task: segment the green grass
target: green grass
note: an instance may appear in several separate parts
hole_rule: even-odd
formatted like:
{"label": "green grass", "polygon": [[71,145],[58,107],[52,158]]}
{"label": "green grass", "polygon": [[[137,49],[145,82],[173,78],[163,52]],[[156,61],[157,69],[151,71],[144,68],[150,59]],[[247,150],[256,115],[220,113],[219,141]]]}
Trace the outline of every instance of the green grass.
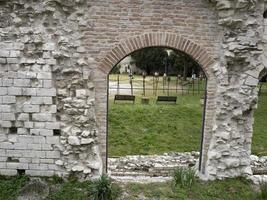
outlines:
{"label": "green grass", "polygon": [[[190,190],[187,188],[178,186],[174,188],[171,182],[163,183],[140,184],[136,183],[120,184],[115,184],[116,188],[111,190],[120,196],[118,198],[113,198],[120,200],[128,199],[129,200],[139,200],[144,198],[151,200],[191,200],[250,200],[263,199],[264,195],[259,192],[255,192],[250,182],[242,178],[237,178],[235,179],[227,179],[223,181],[203,182],[197,180]],[[92,200],[92,198],[88,196],[90,190],[95,182],[89,181],[80,182],[76,179],[71,179],[67,182],[61,181],[49,181],[46,177],[42,180],[47,182],[50,188],[49,196],[44,200]],[[17,192],[29,181],[28,177],[23,176],[11,177],[0,176],[0,200],[13,200],[17,199]],[[102,189],[107,188],[105,183],[103,188],[101,185]]]}
{"label": "green grass", "polygon": [[[200,104],[200,97],[203,95],[179,95],[177,105],[167,105],[163,104],[159,105],[155,105],[155,97],[150,97],[150,105],[142,105],[138,96],[137,102],[133,105],[130,103],[118,103],[114,104],[112,99],[110,100],[109,109],[109,117],[108,115],[109,125],[108,129],[109,131],[108,139],[109,149],[109,156],[119,156],[139,154],[147,155],[152,154],[160,154],[166,152],[174,151],[183,152],[195,150],[198,151],[200,147],[202,116],[203,109]],[[264,94],[259,97],[258,108],[255,112],[254,116],[255,120],[254,125],[254,131],[252,141],[252,153],[260,156],[267,155],[267,130],[266,126],[267,108],[267,94]]]}
{"label": "green grass", "polygon": [[190,191],[186,188],[178,187],[174,190],[171,189],[171,183],[164,183],[142,184],[128,184],[124,186],[125,190],[127,191],[129,195],[128,200],[139,200],[140,196],[144,196],[148,199],[156,199],[167,200],[171,199],[175,200],[179,199],[180,200],[251,200],[262,199],[259,193],[257,193],[252,189],[251,184],[247,181],[243,179],[228,179],[223,181],[203,182],[197,181],[194,185]]}
{"label": "green grass", "polygon": [[0,176],[0,199],[3,200],[15,200],[19,190],[28,180],[29,179],[25,176],[16,176],[12,177]]}
{"label": "green grass", "polygon": [[267,155],[267,125],[266,121],[267,115],[267,95],[266,93],[259,96],[258,107],[254,114],[254,129],[252,141],[252,153],[255,154],[262,156],[263,155]]}
{"label": "green grass", "polygon": [[53,188],[58,188],[48,196],[45,200],[75,200],[75,199],[79,200],[83,200],[87,199],[88,194],[88,190],[91,185],[91,181],[88,181],[80,182],[76,179],[70,179],[69,181],[65,182],[57,183],[53,182],[49,182],[50,187]]}
{"label": "green grass", "polygon": [[[127,103],[114,103],[110,101],[108,118],[109,122],[109,135],[108,139],[109,147],[109,156],[119,156],[139,154],[147,155],[148,154],[159,154],[172,151],[191,151],[200,149],[201,128],[202,118],[202,111],[203,109],[200,104],[200,96],[193,96],[179,96],[177,105],[169,105],[163,104],[157,105],[153,102],[148,105],[144,105],[140,104],[140,98],[134,105]],[[154,99],[150,99],[150,101],[154,101]]]}

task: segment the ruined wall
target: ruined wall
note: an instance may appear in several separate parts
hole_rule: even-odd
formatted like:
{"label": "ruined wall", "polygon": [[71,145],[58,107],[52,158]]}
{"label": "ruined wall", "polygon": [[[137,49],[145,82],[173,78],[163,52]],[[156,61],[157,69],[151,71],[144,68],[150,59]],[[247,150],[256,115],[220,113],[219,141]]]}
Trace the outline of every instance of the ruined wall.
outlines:
{"label": "ruined wall", "polygon": [[0,72],[0,104],[1,111],[0,156],[0,174],[9,175],[14,175],[23,170],[29,175],[38,176],[51,176],[55,174],[62,176],[71,172],[83,172],[84,176],[98,176],[102,171],[102,166],[96,138],[97,132],[94,108],[94,84],[90,75],[91,71],[85,56],[85,46],[83,29],[88,27],[87,21],[90,7],[87,2],[79,1],[36,1],[0,1],[0,61],[1,65]]}
{"label": "ruined wall", "polygon": [[[89,1],[81,0],[71,1],[55,0],[37,1],[15,0],[10,1],[2,0],[0,4],[0,48],[0,61],[1,65],[0,76],[1,131],[0,136],[0,174],[14,175],[23,170],[30,175],[47,176],[58,175],[63,176],[72,173],[78,174],[83,178],[97,176],[105,169],[106,147],[106,83],[107,74],[102,74],[99,64],[109,50],[119,41],[135,35],[158,31],[173,33],[189,39],[206,49],[214,58],[218,58],[220,35],[220,28],[216,23],[217,17],[211,6],[205,1],[128,1]],[[93,90],[96,83],[98,91]]]}
{"label": "ruined wall", "polygon": [[[210,134],[206,134],[203,147],[205,151],[204,160],[205,167],[202,172],[204,178],[211,179],[251,174],[249,160],[252,132],[253,110],[256,106],[258,76],[262,68],[263,0],[254,1],[238,0],[233,1],[221,0],[188,0],[162,1],[146,0],[137,1],[57,0],[10,0],[0,0],[0,168],[0,174],[14,175],[23,170],[29,175],[48,176],[57,175],[66,176],[74,172],[82,178],[98,176],[105,169],[106,156],[107,72],[102,64],[105,59],[113,63],[119,61],[121,57],[110,57],[108,53],[124,40],[133,37],[138,38],[150,33],[171,34],[185,38],[184,43],[175,42],[193,54],[197,52],[196,58],[201,58],[204,63],[210,64],[210,58],[216,62],[213,66],[212,80],[208,80],[211,89],[217,91],[208,93],[209,114],[206,116],[205,129]],[[128,48],[121,54],[125,56],[140,45],[134,42],[127,44]],[[204,59],[199,47],[203,48],[209,57]]]}
{"label": "ruined wall", "polygon": [[210,150],[208,154],[208,164],[206,175],[209,179],[231,177],[243,175],[251,175],[252,173],[249,163],[250,163],[251,144],[253,128],[253,112],[256,108],[258,91],[257,87],[259,74],[263,68],[262,61],[263,45],[262,41],[263,35],[263,18],[264,6],[263,1],[241,1],[215,0],[213,2],[218,12],[219,19],[218,22],[224,28],[224,32],[221,46],[222,53],[220,59],[220,66],[226,69],[222,76],[218,79],[217,98],[216,120],[213,126],[213,135],[210,146]]}

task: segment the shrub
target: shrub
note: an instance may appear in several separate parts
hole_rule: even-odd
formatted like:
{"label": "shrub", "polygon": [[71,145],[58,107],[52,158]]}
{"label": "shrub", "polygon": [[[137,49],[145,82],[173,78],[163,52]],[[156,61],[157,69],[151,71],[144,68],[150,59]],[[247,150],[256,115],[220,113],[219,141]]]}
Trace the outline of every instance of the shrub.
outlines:
{"label": "shrub", "polygon": [[179,186],[183,188],[187,188],[187,189],[191,190],[192,186],[194,185],[196,181],[195,170],[194,170],[190,168],[184,168],[180,167],[174,171],[173,180],[173,186],[175,187]]}
{"label": "shrub", "polygon": [[267,199],[267,183],[265,182],[261,182],[260,184],[261,198],[263,199]]}
{"label": "shrub", "polygon": [[92,200],[116,200],[119,194],[119,189],[117,185],[111,183],[111,181],[106,175],[102,175],[98,180],[92,182],[89,188],[88,195],[89,199]]}

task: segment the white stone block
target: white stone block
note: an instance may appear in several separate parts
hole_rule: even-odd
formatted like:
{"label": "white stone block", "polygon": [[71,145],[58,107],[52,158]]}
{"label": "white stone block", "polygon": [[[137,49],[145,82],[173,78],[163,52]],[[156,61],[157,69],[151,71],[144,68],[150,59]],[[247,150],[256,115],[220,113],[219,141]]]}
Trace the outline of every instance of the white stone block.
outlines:
{"label": "white stone block", "polygon": [[12,86],[13,84],[13,79],[3,78],[2,82],[2,86]]}
{"label": "white stone block", "polygon": [[6,162],[0,162],[0,169],[4,169],[8,167],[6,167]]}
{"label": "white stone block", "polygon": [[55,173],[54,171],[50,171],[46,170],[45,171],[35,170],[26,170],[25,173],[26,175],[33,176],[38,176],[49,177],[54,175]]}
{"label": "white stone block", "polygon": [[64,164],[62,160],[58,160],[54,163],[57,165],[62,166]]}
{"label": "white stone block", "polygon": [[0,169],[0,174],[2,175],[9,176],[13,176],[17,175],[17,170],[7,169]]}
{"label": "white stone block", "polygon": [[40,163],[53,164],[54,163],[54,159],[40,159]]}
{"label": "white stone block", "polygon": [[11,50],[13,51],[10,51],[10,57],[11,57],[15,58],[20,57],[20,51],[15,50]]}
{"label": "white stone block", "polygon": [[2,120],[5,121],[14,121],[15,119],[15,114],[13,113],[2,113]]}
{"label": "white stone block", "polygon": [[29,164],[29,169],[34,170],[48,170],[48,168],[47,164]]}
{"label": "white stone block", "polygon": [[2,162],[6,162],[7,158],[8,157],[6,157],[2,154],[1,153],[0,161]]}
{"label": "white stone block", "polygon": [[33,137],[35,136],[31,136],[21,135],[18,137],[18,141],[21,143],[27,144],[32,143],[33,143]]}
{"label": "white stone block", "polygon": [[44,65],[45,63],[45,59],[41,58],[37,59],[37,64],[39,64]]}
{"label": "white stone block", "polygon": [[45,144],[46,141],[45,136],[36,136],[32,139],[35,141],[32,141],[36,144]]}
{"label": "white stone block", "polygon": [[57,159],[55,158],[60,158],[60,152],[58,151],[46,151],[46,158],[54,158]]}
{"label": "white stone block", "polygon": [[8,87],[0,87],[0,95],[7,95],[8,92],[6,91],[8,91],[7,88]]}
{"label": "white stone block", "polygon": [[11,162],[7,162],[7,168],[12,169],[28,169],[29,165],[28,167],[28,163],[19,163]]}
{"label": "white stone block", "polygon": [[251,76],[248,76],[245,82],[246,85],[251,86],[257,86],[259,81],[258,79]]}
{"label": "white stone block", "polygon": [[32,143],[34,144],[28,144],[28,149],[37,150],[42,150],[42,148],[41,144],[36,144]]}
{"label": "white stone block", "polygon": [[15,135],[8,135],[8,141],[12,143],[16,143],[17,141],[17,136]]}
{"label": "white stone block", "polygon": [[45,136],[53,136],[53,130],[44,129],[40,129],[40,135]]}
{"label": "white stone block", "polygon": [[28,96],[36,96],[37,92],[36,93],[36,88],[22,88],[22,94]]}
{"label": "white stone block", "polygon": [[40,163],[40,159],[38,158],[32,158],[31,161],[32,159],[31,163],[38,163],[39,164]]}
{"label": "white stone block", "polygon": [[27,129],[23,127],[24,128],[18,128],[17,130],[17,134],[20,135],[28,135],[29,132],[28,129]]}
{"label": "white stone block", "polygon": [[29,79],[14,79],[14,86],[27,87],[31,86],[31,80]]}
{"label": "white stone block", "polygon": [[32,117],[33,121],[38,121],[42,122],[53,121],[52,114],[46,113],[35,113],[31,115],[33,116]]}
{"label": "white stone block", "polygon": [[24,127],[27,128],[33,128],[33,122],[27,121],[28,122],[24,122]]}
{"label": "white stone block", "polygon": [[[18,71],[17,76],[17,78],[21,79],[30,78],[32,77],[27,77],[27,73],[30,73],[26,71]],[[34,78],[33,76],[32,78]]]}
{"label": "white stone block", "polygon": [[[22,157],[27,158],[32,158],[36,157],[35,154],[35,152],[31,150],[21,150],[22,152]],[[33,163],[33,160],[32,161]]]}
{"label": "white stone block", "polygon": [[12,64],[19,64],[20,62],[21,61],[17,58],[7,58],[7,63]]}
{"label": "white stone block", "polygon": [[29,114],[27,113],[21,113],[20,115],[19,113],[17,120],[22,121],[29,121]]}
{"label": "white stone block", "polygon": [[59,136],[49,136],[51,137],[47,136],[46,139],[46,143],[49,144],[59,144]]}
{"label": "white stone block", "polygon": [[8,142],[1,142],[0,144],[0,148],[3,149],[13,149],[14,148],[12,143]]}
{"label": "white stone block", "polygon": [[7,62],[6,58],[0,58],[0,64],[6,64]]}
{"label": "white stone block", "polygon": [[45,122],[34,122],[34,128],[37,129],[44,129],[45,127]]}
{"label": "white stone block", "polygon": [[46,122],[45,127],[47,129],[52,129],[50,130],[56,129],[60,129],[60,122]]}
{"label": "white stone block", "polygon": [[30,158],[19,158],[19,162],[24,163],[31,163],[32,159]]}
{"label": "white stone block", "polygon": [[69,136],[68,139],[68,143],[71,145],[75,146],[79,146],[80,145],[80,141],[78,137],[76,136]]}
{"label": "white stone block", "polygon": [[55,43],[47,43],[43,44],[43,50],[50,51],[52,51],[56,49],[56,47]]}
{"label": "white stone block", "polygon": [[6,113],[9,112],[9,113],[12,112],[12,106],[10,105],[0,105],[0,112]]}
{"label": "white stone block", "polygon": [[36,113],[40,111],[40,106],[39,105],[25,104],[23,106],[23,111],[27,113]]}
{"label": "white stone block", "polygon": [[46,59],[46,64],[51,65],[56,65],[57,64],[56,59]]}
{"label": "white stone block", "polygon": [[43,87],[46,88],[52,88],[53,86],[52,80],[43,80]]}
{"label": "white stone block", "polygon": [[38,73],[37,74],[37,78],[40,79],[52,79],[52,73],[50,72],[40,72]]}
{"label": "white stone block", "polygon": [[52,148],[51,144],[41,144],[42,148],[42,150],[53,150],[53,146]]}
{"label": "white stone block", "polygon": [[86,89],[77,89],[76,92],[76,97],[79,98],[85,98],[87,96],[87,92]]}
{"label": "white stone block", "polygon": [[[5,134],[0,134],[0,142],[3,142],[7,140],[7,135]],[[1,153],[2,153],[0,149],[0,155],[1,157]]]}
{"label": "white stone block", "polygon": [[35,157],[40,158],[46,158],[46,152],[42,151],[34,151]]}
{"label": "white stone block", "polygon": [[25,143],[14,143],[14,149],[19,150],[26,150],[27,148],[27,144]]}
{"label": "white stone block", "polygon": [[9,57],[10,53],[10,52],[6,50],[1,50],[0,48],[0,57]]}
{"label": "white stone block", "polygon": [[51,105],[52,103],[52,97],[31,97],[31,103],[33,104],[42,105],[40,104]]}
{"label": "white stone block", "polygon": [[34,135],[35,136],[40,135],[40,129],[30,129],[30,135]]}
{"label": "white stone block", "polygon": [[2,100],[3,104],[11,104],[16,103],[16,97],[14,96],[3,96]]}
{"label": "white stone block", "polygon": [[22,95],[22,89],[19,87],[8,87],[8,95],[16,95],[14,96]]}
{"label": "white stone block", "polygon": [[46,97],[52,96],[56,96],[56,89],[54,88],[39,88],[37,91],[37,96],[48,96]]}
{"label": "white stone block", "polygon": [[6,156],[11,157],[21,157],[22,155],[22,150],[16,149],[12,150],[14,149],[10,150],[9,149],[7,150],[6,151]]}
{"label": "white stone block", "polygon": [[12,125],[13,124],[9,121],[1,121],[3,120],[0,121],[1,127],[6,128],[10,128]]}
{"label": "white stone block", "polygon": [[81,140],[81,144],[90,144],[94,142],[94,139],[90,138],[82,138]]}
{"label": "white stone block", "polygon": [[43,113],[41,112],[50,113],[57,113],[57,106],[55,105],[50,105],[46,106],[41,106],[41,111],[39,112]]}

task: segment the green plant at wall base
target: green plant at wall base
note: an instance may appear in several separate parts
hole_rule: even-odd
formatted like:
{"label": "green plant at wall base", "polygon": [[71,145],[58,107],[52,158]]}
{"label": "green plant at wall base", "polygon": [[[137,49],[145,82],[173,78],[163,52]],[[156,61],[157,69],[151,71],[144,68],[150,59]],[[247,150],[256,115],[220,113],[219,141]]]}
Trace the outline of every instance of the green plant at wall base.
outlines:
{"label": "green plant at wall base", "polygon": [[89,199],[92,200],[116,200],[119,195],[120,190],[119,187],[114,184],[112,184],[110,179],[107,176],[103,175],[99,178],[99,179],[93,182],[92,183],[89,188],[88,195]]}
{"label": "green plant at wall base", "polygon": [[183,188],[191,190],[192,186],[194,185],[196,181],[195,170],[194,170],[191,168],[184,168],[180,167],[174,171],[173,180],[173,189],[174,189],[178,186],[182,187]]}
{"label": "green plant at wall base", "polygon": [[265,182],[261,182],[260,184],[261,198],[265,200],[266,198],[267,200],[267,183]]}

